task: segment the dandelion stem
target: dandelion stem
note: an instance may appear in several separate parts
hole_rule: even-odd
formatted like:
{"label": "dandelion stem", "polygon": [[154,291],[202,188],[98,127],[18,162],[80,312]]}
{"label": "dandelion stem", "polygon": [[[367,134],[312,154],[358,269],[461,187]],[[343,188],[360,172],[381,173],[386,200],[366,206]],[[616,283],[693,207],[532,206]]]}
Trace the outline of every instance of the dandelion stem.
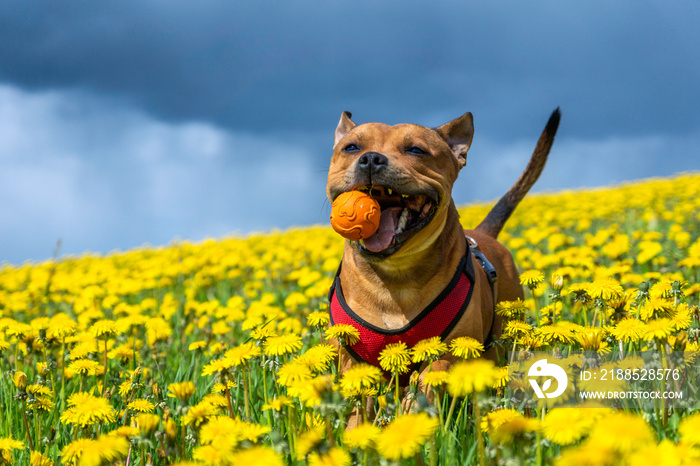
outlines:
{"label": "dandelion stem", "polygon": [[445,422],[445,429],[448,429],[454,410],[456,403],[457,397],[453,397],[449,409],[447,418]]}
{"label": "dandelion stem", "polygon": [[108,371],[108,363],[107,365],[108,360],[107,353],[108,353],[107,346],[107,338],[105,338],[104,343],[104,370],[103,387],[102,394],[103,398],[106,392],[107,381]]}
{"label": "dandelion stem", "polygon": [[475,432],[477,439],[477,448],[479,460],[479,464],[482,466],[485,466],[485,448],[483,434],[480,427],[481,416],[479,402],[478,397],[478,393],[474,393],[472,398],[475,426]]}
{"label": "dandelion stem", "polygon": [[[229,414],[232,419],[234,418],[234,414],[232,404],[230,390],[228,384],[228,378],[224,376],[223,380],[224,386],[224,391],[226,396],[229,412]],[[245,371],[243,375],[245,382]],[[246,409],[247,407],[247,403],[246,404]],[[245,386],[244,389],[245,391]],[[246,400],[247,401],[247,397]]]}
{"label": "dandelion stem", "polygon": [[22,402],[22,412],[26,433],[26,435],[30,446],[30,450],[35,451],[32,438],[31,434],[26,415],[26,402],[24,399]]}

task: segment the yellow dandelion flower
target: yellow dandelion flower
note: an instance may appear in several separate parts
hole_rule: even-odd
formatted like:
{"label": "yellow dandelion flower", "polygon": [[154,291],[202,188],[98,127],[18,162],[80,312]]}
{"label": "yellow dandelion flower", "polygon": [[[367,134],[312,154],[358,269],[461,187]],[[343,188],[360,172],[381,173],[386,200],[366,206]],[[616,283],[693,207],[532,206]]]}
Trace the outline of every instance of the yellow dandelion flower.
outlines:
{"label": "yellow dandelion flower", "polygon": [[433,387],[437,387],[442,385],[447,382],[448,372],[446,371],[431,371],[423,374],[423,382],[426,386]]}
{"label": "yellow dandelion flower", "polygon": [[665,340],[674,330],[674,326],[670,319],[667,318],[653,319],[646,323],[644,331],[644,337],[647,341],[655,339],[661,340]]}
{"label": "yellow dandelion flower", "polygon": [[324,394],[325,394],[333,390],[332,379],[330,375],[321,375],[314,378],[297,382],[288,387],[288,393],[289,395],[297,398],[308,407],[318,406],[322,401]]}
{"label": "yellow dandelion flower", "polygon": [[144,437],[147,437],[155,431],[158,425],[160,420],[159,416],[152,414],[146,413],[142,413],[137,415],[135,419],[136,425]]}
{"label": "yellow dandelion flower", "polygon": [[616,326],[609,331],[618,340],[627,343],[640,340],[644,336],[646,328],[644,323],[634,318],[627,318],[618,322]]}
{"label": "yellow dandelion flower", "polygon": [[336,339],[342,345],[353,345],[360,340],[360,335],[358,330],[350,324],[337,324],[328,328],[325,333],[327,339]]}
{"label": "yellow dandelion flower", "polygon": [[510,445],[518,437],[522,437],[524,434],[537,431],[540,429],[540,422],[536,419],[522,417],[517,419],[517,417],[504,422],[490,431],[490,435],[492,442],[498,445]]}
{"label": "yellow dandelion flower", "polygon": [[106,338],[111,337],[117,334],[118,332],[117,322],[112,320],[107,319],[103,319],[94,323],[90,329],[92,336],[96,338]]}
{"label": "yellow dandelion flower", "polygon": [[624,294],[624,290],[618,281],[613,278],[605,277],[594,281],[588,285],[587,290],[589,296],[595,299],[599,299],[606,302],[620,299]]}
{"label": "yellow dandelion flower", "polygon": [[97,361],[86,359],[78,359],[69,364],[68,370],[78,374],[85,375],[93,375],[97,373],[101,366]]}
{"label": "yellow dandelion flower", "polygon": [[682,443],[692,446],[700,446],[700,413],[694,413],[682,419],[678,426],[678,432],[680,435]]}
{"label": "yellow dandelion flower", "polygon": [[260,348],[253,342],[246,342],[229,350],[224,353],[224,359],[233,366],[238,366],[247,362],[248,360],[259,357],[262,353]]}
{"label": "yellow dandelion flower", "polygon": [[502,367],[497,367],[495,370],[495,380],[492,388],[503,388],[507,386],[509,381],[509,366],[504,366]]}
{"label": "yellow dandelion flower", "polygon": [[319,328],[324,327],[328,325],[330,321],[330,317],[328,311],[315,311],[310,313],[307,317],[307,321],[310,326]]}
{"label": "yellow dandelion flower", "polygon": [[86,393],[80,392],[71,396],[68,401],[68,404],[73,406],[62,413],[60,419],[65,424],[75,424],[84,427],[98,423],[109,422],[114,422],[115,412],[108,399],[95,397]]}
{"label": "yellow dandelion flower", "polygon": [[30,454],[30,466],[53,466],[54,464],[52,460],[41,453],[33,450]]}
{"label": "yellow dandelion flower", "polygon": [[603,449],[609,448],[621,453],[628,453],[637,449],[644,445],[654,443],[655,437],[653,430],[642,417],[633,414],[622,412],[616,412],[600,419],[594,426],[589,435],[589,440],[590,444]]}
{"label": "yellow dandelion flower", "polygon": [[203,367],[202,372],[202,376],[205,376],[218,373],[227,371],[233,367],[232,361],[224,357],[210,361],[208,364]]}
{"label": "yellow dandelion flower", "polygon": [[176,398],[185,404],[193,394],[195,390],[195,384],[191,381],[183,381],[185,382],[173,383],[169,384],[168,387],[169,392],[168,396],[171,397]]}
{"label": "yellow dandelion flower", "polygon": [[262,410],[264,411],[268,410],[272,410],[280,412],[284,407],[289,406],[293,404],[293,400],[290,398],[285,396],[281,396],[270,400],[262,406]]}
{"label": "yellow dandelion flower", "polygon": [[665,299],[659,298],[651,298],[642,305],[639,309],[640,318],[645,321],[660,317],[668,317],[671,313],[673,309],[672,304]]}
{"label": "yellow dandelion flower", "polygon": [[495,312],[497,315],[509,318],[518,318],[528,312],[529,312],[529,308],[527,307],[526,303],[518,298],[517,300],[513,301],[501,301],[496,304],[495,308]]}
{"label": "yellow dandelion flower", "polygon": [[579,343],[584,351],[603,351],[601,352],[609,351],[604,341],[605,333],[604,329],[597,327],[586,327],[575,334],[575,338]]}
{"label": "yellow dandelion flower", "polygon": [[378,359],[382,369],[389,372],[395,372],[401,374],[408,372],[411,360],[408,348],[404,342],[390,343],[381,351]]}
{"label": "yellow dandelion flower", "polygon": [[183,425],[192,425],[197,428],[207,421],[211,417],[216,416],[221,411],[221,407],[208,402],[203,401],[191,407],[190,406],[182,421]]}
{"label": "yellow dandelion flower", "polygon": [[302,460],[322,443],[325,438],[325,429],[321,426],[317,426],[300,435],[296,448],[297,448],[297,459]]}
{"label": "yellow dandelion flower", "polygon": [[689,328],[692,322],[692,312],[690,308],[687,303],[681,303],[672,314],[670,318],[673,324],[676,331],[684,330]]}
{"label": "yellow dandelion flower", "polygon": [[401,416],[393,420],[379,435],[376,440],[376,447],[381,456],[391,461],[395,461],[412,457],[419,452],[422,447],[437,428],[439,423],[437,419],[429,417],[426,413],[419,413]]}
{"label": "yellow dandelion flower", "polygon": [[188,346],[188,350],[191,351],[199,350],[206,347],[207,346],[207,342],[202,340],[203,341],[197,341],[193,342]]}
{"label": "yellow dandelion flower", "polygon": [[556,444],[563,445],[569,445],[574,443],[586,436],[598,420],[599,416],[594,415],[590,408],[576,408],[562,407],[552,409],[546,416],[542,423],[542,432],[545,437]]}
{"label": "yellow dandelion flower", "polygon": [[128,438],[134,437],[140,435],[140,431],[137,427],[127,426],[122,426],[110,432],[109,431],[108,435],[113,435],[122,436]]}
{"label": "yellow dandelion flower", "polygon": [[217,446],[211,445],[205,445],[195,448],[192,454],[192,458],[200,464],[203,464],[209,466],[215,466],[233,464],[232,459],[232,454],[230,451],[221,449]]}
{"label": "yellow dandelion flower", "polygon": [[255,446],[245,450],[240,450],[231,456],[231,464],[234,465],[240,464],[241,465],[272,466],[284,466],[284,459],[270,447],[262,446]]}
{"label": "yellow dandelion flower", "polygon": [[275,331],[273,326],[258,326],[251,331],[251,337],[259,341],[265,341],[269,338],[275,336]]}
{"label": "yellow dandelion flower", "polygon": [[381,370],[374,366],[364,363],[352,365],[343,375],[341,381],[341,389],[345,397],[346,396],[351,396],[364,389],[369,388],[380,381],[383,376]]}
{"label": "yellow dandelion flower", "polygon": [[227,387],[230,391],[231,388],[235,388],[237,386],[236,382],[229,380],[224,384],[222,383],[215,383],[212,387],[212,393],[224,393],[226,390]]}
{"label": "yellow dandelion flower", "polygon": [[309,456],[308,461],[308,466],[349,466],[351,463],[351,457],[349,453],[340,447],[331,447],[327,453],[312,452]]}
{"label": "yellow dandelion flower", "polygon": [[374,446],[375,441],[381,432],[380,428],[370,423],[364,423],[352,429],[345,431],[343,435],[344,445],[352,449],[366,450]]}
{"label": "yellow dandelion flower", "polygon": [[520,284],[528,287],[529,288],[533,288],[545,281],[545,277],[543,273],[537,270],[531,270],[523,272],[520,276]]}
{"label": "yellow dandelion flower", "polygon": [[24,449],[24,445],[22,441],[12,439],[10,436],[5,438],[0,438],[0,452],[10,452],[15,449]]}
{"label": "yellow dandelion flower", "polygon": [[448,374],[447,384],[450,395],[457,397],[463,397],[475,392],[480,392],[493,387],[496,377],[496,372],[493,361],[482,359],[479,359],[458,363],[452,366]]}
{"label": "yellow dandelion flower", "polygon": [[503,330],[503,335],[507,337],[514,338],[518,337],[532,334],[533,330],[533,327],[527,323],[515,320],[512,320],[507,322],[507,323]]}
{"label": "yellow dandelion flower", "polygon": [[308,365],[302,363],[297,360],[293,360],[282,365],[277,372],[277,380],[280,385],[288,387],[302,380],[307,380],[312,378],[313,374]]}
{"label": "yellow dandelion flower", "polygon": [[482,417],[480,424],[481,432],[489,432],[506,422],[516,418],[523,418],[522,414],[512,409],[503,408],[491,412]]}
{"label": "yellow dandelion flower", "polygon": [[127,405],[128,408],[135,412],[150,413],[155,409],[155,405],[149,401],[145,399],[135,399]]}
{"label": "yellow dandelion flower", "polygon": [[65,446],[61,451],[61,460],[63,464],[77,464],[81,457],[84,451],[94,448],[94,440],[85,438],[77,439]]}
{"label": "yellow dandelion flower", "polygon": [[411,350],[411,358],[413,363],[418,363],[432,359],[436,359],[447,351],[447,346],[438,335],[430,338],[419,341]]}
{"label": "yellow dandelion flower", "polygon": [[291,333],[281,335],[268,338],[264,344],[264,353],[269,356],[278,356],[297,351],[301,348],[303,344],[300,336],[292,333]]}
{"label": "yellow dandelion flower", "polygon": [[558,343],[568,345],[572,343],[574,339],[573,333],[570,329],[558,324],[553,325],[546,325],[536,329],[536,333],[543,338],[543,340],[549,344],[556,344]]}
{"label": "yellow dandelion flower", "polygon": [[484,351],[484,347],[482,343],[473,338],[464,336],[465,337],[458,337],[452,340],[449,345],[451,353],[455,356],[464,359],[478,358]]}
{"label": "yellow dandelion flower", "polygon": [[319,373],[327,370],[329,366],[337,356],[337,352],[333,346],[329,344],[320,344],[310,348],[304,353],[296,358],[299,363],[307,365],[312,371]]}

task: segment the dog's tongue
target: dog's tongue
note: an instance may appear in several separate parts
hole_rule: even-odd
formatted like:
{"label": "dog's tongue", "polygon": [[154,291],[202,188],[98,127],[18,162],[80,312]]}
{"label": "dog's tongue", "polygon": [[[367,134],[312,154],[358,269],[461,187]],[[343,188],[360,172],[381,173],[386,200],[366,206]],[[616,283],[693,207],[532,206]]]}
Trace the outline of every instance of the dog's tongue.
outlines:
{"label": "dog's tongue", "polygon": [[364,239],[364,247],[373,252],[379,252],[389,247],[394,237],[399,215],[402,210],[401,206],[384,209],[381,214],[380,224],[376,232],[371,237]]}

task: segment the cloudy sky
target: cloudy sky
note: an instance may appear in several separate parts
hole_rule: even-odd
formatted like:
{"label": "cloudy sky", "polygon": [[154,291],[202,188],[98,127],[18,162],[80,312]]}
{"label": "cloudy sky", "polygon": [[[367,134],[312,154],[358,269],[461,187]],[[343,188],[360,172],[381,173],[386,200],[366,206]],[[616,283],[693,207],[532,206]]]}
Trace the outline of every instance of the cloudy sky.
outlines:
{"label": "cloudy sky", "polygon": [[125,249],[148,243],[161,246],[177,238],[194,239],[328,222],[329,208],[324,189],[334,130],[342,110],[352,111],[356,122],[416,123],[435,127],[471,110],[475,117],[475,136],[468,163],[453,193],[457,203],[497,199],[518,178],[551,111],[560,105],[564,117],[549,163],[534,191],[595,186],[700,169],[700,1],[479,2],[465,1],[410,2],[406,1],[175,1],[2,1],[0,6],[0,263],[48,259],[60,237],[63,253]]}

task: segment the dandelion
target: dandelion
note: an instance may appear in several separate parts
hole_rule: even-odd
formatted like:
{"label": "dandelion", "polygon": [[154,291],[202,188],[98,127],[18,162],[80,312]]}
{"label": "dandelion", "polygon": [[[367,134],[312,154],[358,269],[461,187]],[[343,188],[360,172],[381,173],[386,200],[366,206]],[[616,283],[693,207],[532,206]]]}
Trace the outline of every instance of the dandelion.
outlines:
{"label": "dandelion", "polygon": [[330,364],[336,356],[337,352],[333,346],[328,344],[320,344],[310,348],[303,354],[297,357],[297,361],[308,366],[313,371],[319,373],[327,370]]}
{"label": "dandelion", "polygon": [[263,446],[257,446],[244,450],[240,450],[231,456],[231,463],[229,464],[235,465],[239,464],[244,465],[271,466],[283,466],[284,462],[283,458],[271,448]]}
{"label": "dandelion", "polygon": [[224,360],[232,366],[238,366],[243,364],[251,359],[261,356],[261,349],[252,342],[247,342],[233,348],[224,353]]}
{"label": "dandelion", "polygon": [[499,445],[510,445],[518,438],[522,437],[525,433],[534,432],[540,429],[540,422],[536,419],[521,417],[508,420],[491,430],[490,435],[493,442]]}
{"label": "dandelion", "polygon": [[196,341],[189,344],[188,349],[190,351],[196,351],[206,347],[208,342],[204,341]]}
{"label": "dandelion", "polygon": [[262,406],[262,411],[273,410],[279,412],[286,406],[291,406],[294,401],[290,398],[285,396],[281,396],[270,400]]}
{"label": "dandelion", "polygon": [[195,391],[195,386],[193,382],[189,381],[177,383],[172,383],[168,385],[168,390],[171,392],[167,395],[170,397],[177,398],[180,402],[186,403]]}
{"label": "dandelion", "polygon": [[30,466],[53,466],[54,462],[49,458],[45,456],[40,452],[32,451],[30,454]]}
{"label": "dandelion", "polygon": [[644,323],[634,318],[627,318],[618,322],[616,326],[610,330],[611,334],[618,340],[627,343],[640,340],[645,333],[646,327]]}
{"label": "dandelion", "polygon": [[390,343],[380,352],[379,361],[380,365],[385,371],[402,374],[409,371],[410,355],[408,348],[404,342]]}
{"label": "dandelion", "polygon": [[678,426],[678,432],[680,435],[682,443],[689,445],[694,447],[700,445],[700,413],[695,413],[682,419]]}
{"label": "dandelion", "polygon": [[258,341],[265,342],[269,338],[275,336],[275,331],[273,327],[264,325],[263,326],[259,326],[253,329],[250,334],[252,338]]}
{"label": "dandelion", "polygon": [[63,464],[77,464],[81,457],[84,451],[94,449],[94,440],[85,438],[77,439],[65,446],[61,451],[61,459]]}
{"label": "dandelion", "polygon": [[542,432],[545,437],[551,441],[560,445],[569,445],[575,443],[588,434],[595,424],[600,416],[595,416],[590,408],[565,408],[556,408],[552,410],[547,414],[542,423]]}
{"label": "dandelion", "polygon": [[160,420],[159,416],[152,414],[146,413],[142,413],[135,416],[136,424],[141,433],[141,435],[145,437],[149,437],[156,429],[158,425]]}
{"label": "dandelion", "polygon": [[523,315],[529,311],[529,309],[524,301],[518,299],[514,301],[501,301],[496,304],[495,311],[496,314],[507,318],[519,318]]}
{"label": "dandelion", "polygon": [[313,375],[309,367],[305,364],[297,360],[293,360],[282,365],[277,372],[278,383],[283,386],[289,386],[302,380],[307,380],[313,377]]}
{"label": "dandelion", "polygon": [[203,401],[191,407],[190,406],[182,421],[184,426],[192,425],[197,428],[207,421],[209,418],[219,414],[221,408],[211,403]]}
{"label": "dandelion", "polygon": [[575,337],[584,351],[596,351],[605,352],[609,351],[604,341],[605,331],[599,327],[587,327],[582,331],[578,332]]}
{"label": "dandelion", "polygon": [[347,324],[337,324],[330,327],[326,330],[326,337],[329,339],[335,339],[343,346],[347,345],[352,346],[360,340],[360,335],[358,330],[354,326]]}
{"label": "dandelion", "polygon": [[654,441],[655,437],[653,430],[642,417],[628,413],[622,412],[618,412],[609,415],[599,420],[592,429],[589,435],[589,440],[591,444],[603,449],[609,448],[624,454],[630,452]]}
{"label": "dandelion", "polygon": [[24,445],[22,441],[12,439],[10,436],[5,438],[0,438],[0,452],[5,453],[9,453],[16,449],[20,450],[24,449]]}
{"label": "dandelion", "polygon": [[436,387],[444,385],[447,381],[448,375],[448,371],[431,371],[423,374],[423,383],[427,386],[432,387]]}
{"label": "dandelion", "polygon": [[482,343],[473,338],[464,336],[466,337],[457,337],[450,342],[450,352],[455,356],[464,359],[478,358],[484,351],[484,347]]}
{"label": "dandelion", "polygon": [[330,318],[328,312],[320,311],[315,311],[310,313],[307,317],[307,321],[310,326],[315,327],[320,329],[325,327],[329,324]]}
{"label": "dandelion", "polygon": [[308,462],[308,466],[349,466],[351,463],[351,457],[348,452],[341,448],[337,447],[333,447],[326,453],[313,452],[309,455]]}
{"label": "dandelion", "polygon": [[533,330],[533,327],[527,323],[513,320],[508,321],[503,330],[503,335],[514,339],[518,337],[532,334]]}
{"label": "dandelion", "polygon": [[617,280],[607,277],[595,281],[588,285],[587,290],[588,294],[594,299],[598,299],[604,302],[616,300],[620,299],[624,294],[624,290]]}
{"label": "dandelion", "polygon": [[503,408],[489,413],[481,418],[480,427],[483,432],[487,433],[505,423],[514,419],[524,417],[521,413],[512,409]]}
{"label": "dandelion", "polygon": [[343,435],[344,443],[348,448],[354,449],[367,450],[373,446],[381,431],[378,426],[368,423],[363,423],[353,429],[345,431]]}
{"label": "dandelion", "polygon": [[323,426],[316,426],[300,436],[297,446],[297,459],[302,460],[322,443],[325,437],[325,432]]}
{"label": "dandelion", "polygon": [[436,360],[447,351],[447,346],[438,335],[430,338],[419,341],[411,350],[411,358],[413,363],[418,363],[429,360]]}
{"label": "dandelion", "polygon": [[573,332],[567,328],[558,324],[553,325],[546,325],[538,328],[537,332],[547,343],[552,344],[560,343],[561,344],[568,345],[572,343],[574,338]]}
{"label": "dandelion", "polygon": [[673,323],[670,319],[666,318],[661,318],[659,319],[651,320],[645,324],[644,339],[649,340],[665,340],[673,331],[674,327]]}
{"label": "dandelion", "polygon": [[267,356],[279,356],[299,350],[302,346],[301,336],[290,333],[277,336],[271,337],[266,340],[264,344],[264,351]]}
{"label": "dandelion", "polygon": [[133,411],[137,412],[148,413],[152,412],[155,408],[155,405],[149,401],[144,399],[137,399],[129,403],[127,407]]}
{"label": "dandelion", "polygon": [[107,319],[103,319],[94,323],[91,328],[90,331],[93,337],[98,338],[107,338],[116,335],[118,331],[117,324],[115,321]]}
{"label": "dandelion", "polygon": [[363,363],[352,365],[344,374],[341,380],[341,388],[346,392],[351,393],[362,389],[371,387],[382,379],[382,372],[377,367]]}
{"label": "dandelion", "polygon": [[115,412],[108,399],[95,397],[87,393],[79,392],[69,397],[68,404],[72,406],[62,413],[60,419],[65,424],[74,424],[83,427],[99,423],[110,422],[114,422]]}
{"label": "dandelion", "polygon": [[396,461],[409,458],[418,453],[423,446],[438,427],[438,419],[429,417],[426,413],[418,413],[401,416],[397,418],[388,425],[379,435],[376,439],[376,447],[378,452],[385,458],[391,461]]}
{"label": "dandelion", "polygon": [[448,392],[455,397],[463,397],[475,392],[481,392],[492,387],[496,379],[496,373],[493,361],[482,359],[478,359],[470,361],[458,363],[452,366],[448,374],[447,385],[448,383]]}
{"label": "dandelion", "polygon": [[537,270],[531,270],[523,272],[520,276],[520,285],[526,286],[532,290],[545,280],[544,274]]}

